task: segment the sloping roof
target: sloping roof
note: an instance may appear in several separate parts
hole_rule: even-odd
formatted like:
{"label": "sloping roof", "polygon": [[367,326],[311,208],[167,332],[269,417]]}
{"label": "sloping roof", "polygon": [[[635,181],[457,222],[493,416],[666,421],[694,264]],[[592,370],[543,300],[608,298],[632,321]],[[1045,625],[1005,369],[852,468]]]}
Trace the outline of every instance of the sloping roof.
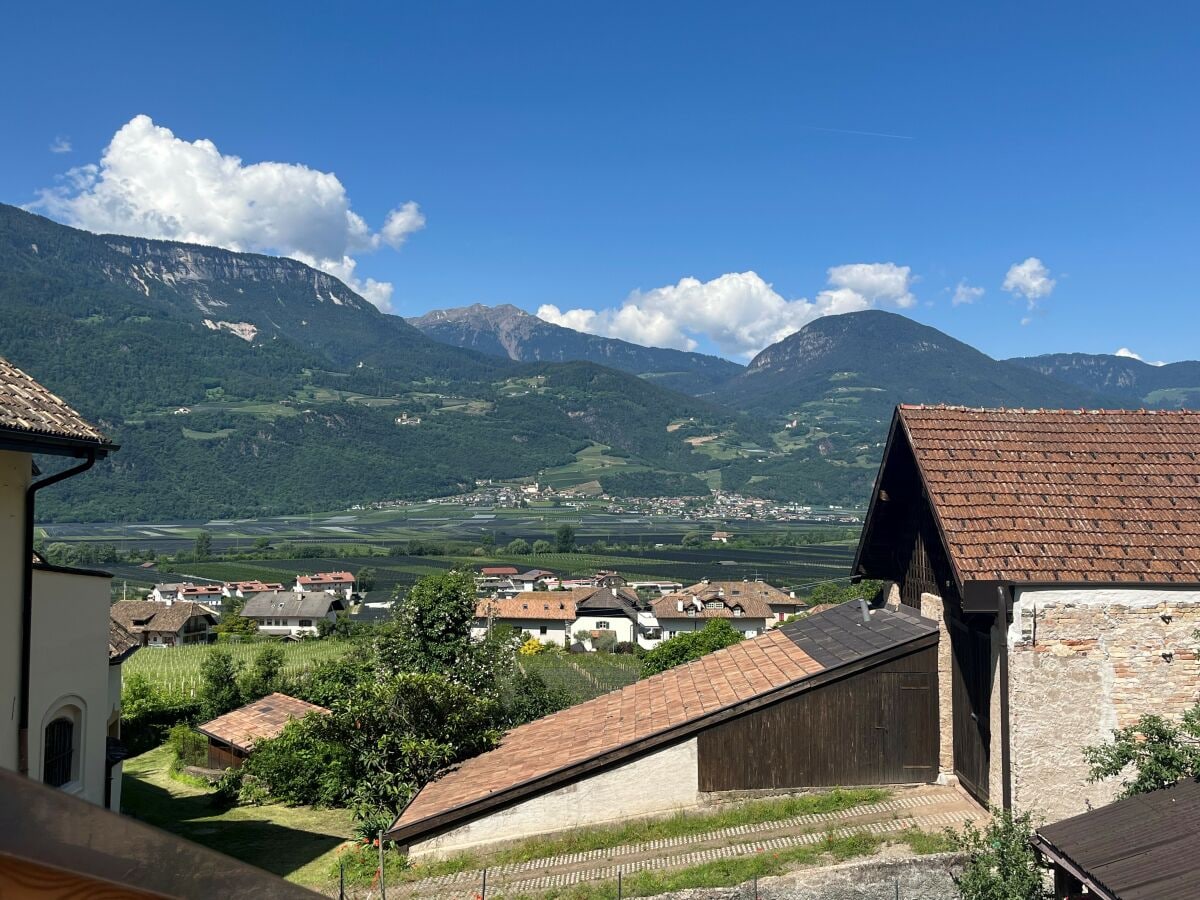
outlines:
{"label": "sloping roof", "polygon": [[[774,618],[775,614],[769,604],[773,602],[796,604],[787,594],[765,583],[737,581],[721,582],[712,581],[692,585],[678,592],[654,599],[651,604],[658,619],[707,618],[734,618],[733,606],[741,606],[744,612],[742,618]],[[707,608],[706,603],[719,601],[724,604],[721,608]],[[696,609],[693,600],[698,600],[706,608]],[[683,602],[685,607],[683,611],[678,610],[678,602]],[[689,615],[688,608],[694,610],[694,615]]]}
{"label": "sloping roof", "polygon": [[282,617],[324,618],[332,608],[340,609],[344,607],[339,598],[320,592],[273,591],[255,594],[247,599],[240,615],[247,618]]}
{"label": "sloping roof", "polygon": [[626,757],[653,746],[680,740],[725,717],[742,712],[751,701],[773,701],[808,686],[814,677],[922,639],[936,643],[937,625],[908,610],[875,610],[863,624],[858,604],[846,604],[819,616],[808,617],[533,722],[510,731],[496,749],[467,760],[423,788],[393,825],[389,838],[409,841],[524,794],[535,793],[598,767],[618,764]]}
{"label": "sloping roof", "polygon": [[490,598],[477,601],[475,614],[477,618],[489,618],[505,620],[556,620],[573,621],[576,617],[576,604],[571,592],[542,592],[522,592],[510,598]]}
{"label": "sloping roof", "polygon": [[1098,897],[1109,896],[1115,900],[1194,900],[1200,884],[1200,783],[1189,779],[1169,788],[1131,797],[1039,829],[1033,841],[1039,848],[1088,879]]}
{"label": "sloping roof", "polygon": [[514,575],[518,574],[518,569],[513,566],[489,566],[487,567],[482,567],[480,571],[484,575],[493,575],[497,576],[508,575]]}
{"label": "sloping roof", "polygon": [[1200,583],[1200,411],[1034,411],[901,406],[896,417],[912,448],[960,581]]}
{"label": "sloping roof", "polygon": [[352,584],[355,580],[352,573],[344,571],[334,572],[315,573],[312,575],[303,575],[298,577],[297,582],[302,585],[311,584]]}
{"label": "sloping roof", "polygon": [[108,649],[110,665],[118,665],[139,648],[141,641],[110,613]]}
{"label": "sloping roof", "polygon": [[58,397],[8,361],[0,358],[0,433],[28,441],[33,445],[39,445],[39,438],[50,438],[54,443],[84,446],[90,445],[99,449],[115,449],[106,436]]}
{"label": "sloping roof", "polygon": [[634,620],[643,605],[635,590],[623,587],[610,588],[609,587],[583,589],[588,595],[576,604],[577,614],[617,611]]}
{"label": "sloping roof", "polygon": [[329,709],[276,692],[216,718],[197,727],[198,731],[225,744],[229,744],[244,752],[251,750],[255,740],[277,737],[289,721],[313,713],[328,714]]}
{"label": "sloping roof", "polygon": [[136,635],[148,631],[177,633],[191,617],[199,615],[205,616],[215,624],[216,618],[211,611],[200,604],[187,601],[176,602],[170,605],[153,601],[124,601],[112,604],[109,615],[128,631]]}

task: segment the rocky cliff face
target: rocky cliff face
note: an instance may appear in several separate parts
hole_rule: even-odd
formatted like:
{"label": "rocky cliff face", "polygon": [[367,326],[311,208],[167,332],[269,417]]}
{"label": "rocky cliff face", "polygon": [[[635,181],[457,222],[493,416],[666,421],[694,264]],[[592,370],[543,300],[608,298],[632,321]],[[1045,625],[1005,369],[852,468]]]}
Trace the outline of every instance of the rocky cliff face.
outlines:
{"label": "rocky cliff face", "polygon": [[523,362],[553,362],[586,361],[653,378],[660,384],[687,393],[702,394],[741,372],[742,366],[717,357],[669,349],[645,347],[617,339],[582,333],[544,321],[512,305],[487,306],[477,304],[466,307],[433,311],[409,322],[427,335],[441,342]]}

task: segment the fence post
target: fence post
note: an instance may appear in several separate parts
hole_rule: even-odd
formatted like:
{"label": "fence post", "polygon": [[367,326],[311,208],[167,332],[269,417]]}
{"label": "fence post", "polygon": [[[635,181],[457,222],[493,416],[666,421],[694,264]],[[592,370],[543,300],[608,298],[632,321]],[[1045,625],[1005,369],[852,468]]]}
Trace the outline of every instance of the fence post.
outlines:
{"label": "fence post", "polygon": [[618,886],[617,900],[622,900],[623,896],[623,871],[620,867],[618,870],[618,881],[617,888]]}
{"label": "fence post", "polygon": [[384,847],[384,831],[381,830],[379,834],[379,854],[380,876],[380,896],[381,900],[386,900],[386,877]]}
{"label": "fence post", "polygon": [[481,900],[486,900],[487,894],[487,868],[485,867],[482,871]]}
{"label": "fence post", "polygon": [[759,900],[758,881],[758,877],[756,873],[753,880],[754,900]]}
{"label": "fence post", "polygon": [[344,860],[339,860],[339,900],[345,900],[344,864]]}

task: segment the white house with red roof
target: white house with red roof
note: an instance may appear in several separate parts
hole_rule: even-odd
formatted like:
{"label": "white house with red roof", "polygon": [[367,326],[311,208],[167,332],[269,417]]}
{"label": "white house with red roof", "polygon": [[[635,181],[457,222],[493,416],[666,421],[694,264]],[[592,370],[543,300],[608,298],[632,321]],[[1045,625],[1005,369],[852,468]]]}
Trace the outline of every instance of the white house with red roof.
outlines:
{"label": "white house with red roof", "polygon": [[296,581],[293,590],[300,593],[307,592],[323,592],[339,596],[348,601],[353,596],[355,585],[355,576],[351,573],[344,570],[334,572],[325,572],[299,576]]}

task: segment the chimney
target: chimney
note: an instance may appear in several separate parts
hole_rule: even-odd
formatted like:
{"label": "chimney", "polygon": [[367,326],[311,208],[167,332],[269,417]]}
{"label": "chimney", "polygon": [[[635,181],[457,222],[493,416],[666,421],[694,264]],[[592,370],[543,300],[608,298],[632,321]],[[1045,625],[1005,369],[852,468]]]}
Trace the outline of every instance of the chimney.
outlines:
{"label": "chimney", "polygon": [[865,599],[859,599],[857,602],[859,606],[863,624],[869,624],[870,620],[870,612],[869,607]]}
{"label": "chimney", "polygon": [[684,601],[680,599],[677,603],[677,611],[682,612],[684,609]]}

